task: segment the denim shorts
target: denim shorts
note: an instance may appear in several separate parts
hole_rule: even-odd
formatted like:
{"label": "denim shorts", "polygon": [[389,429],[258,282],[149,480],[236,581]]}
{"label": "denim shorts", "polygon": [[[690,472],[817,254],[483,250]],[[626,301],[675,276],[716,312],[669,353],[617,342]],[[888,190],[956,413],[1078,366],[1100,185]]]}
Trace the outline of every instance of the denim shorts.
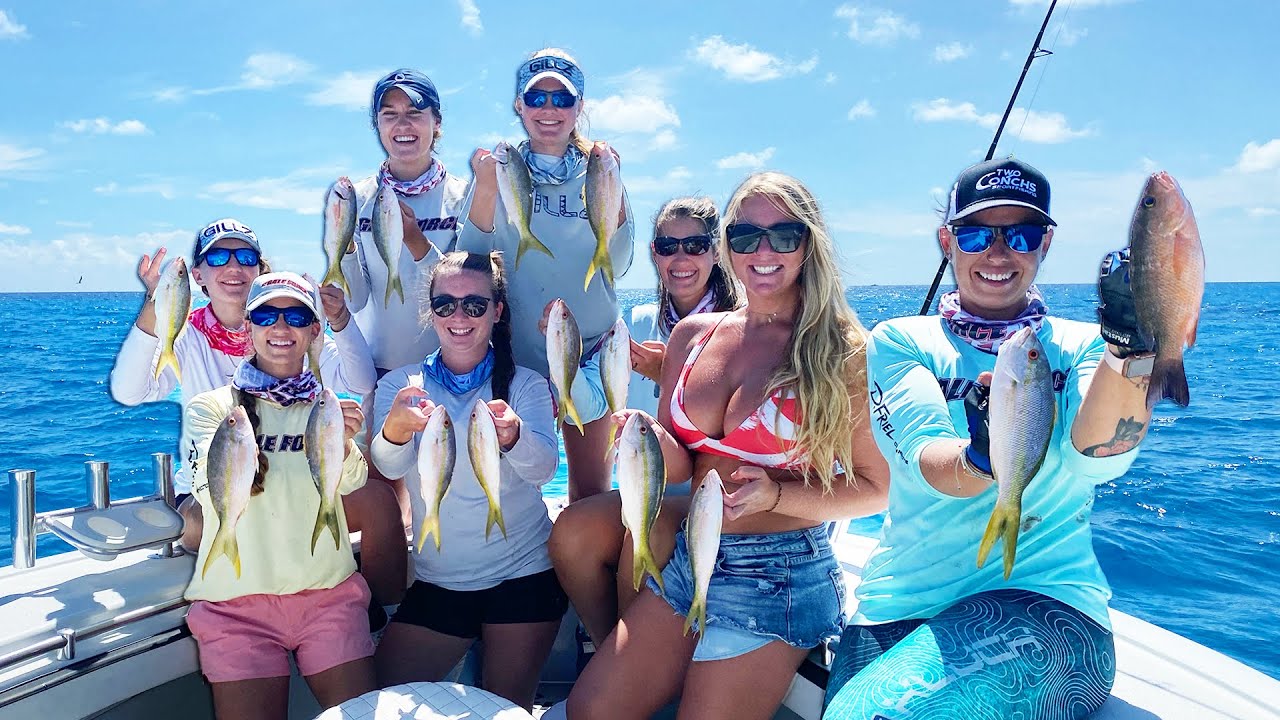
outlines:
{"label": "denim shorts", "polygon": [[[807,529],[769,534],[727,534],[722,536],[707,599],[707,625],[711,631],[719,627],[747,632],[766,640],[781,640],[798,648],[813,648],[825,639],[838,637],[844,621],[845,586],[842,573],[829,542],[826,524]],[[674,554],[662,573],[665,591],[660,591],[652,578],[648,578],[648,587],[666,600],[676,613],[686,616],[691,605],[694,586],[687,543],[687,519],[677,534]],[[717,659],[704,655],[698,659]]]}

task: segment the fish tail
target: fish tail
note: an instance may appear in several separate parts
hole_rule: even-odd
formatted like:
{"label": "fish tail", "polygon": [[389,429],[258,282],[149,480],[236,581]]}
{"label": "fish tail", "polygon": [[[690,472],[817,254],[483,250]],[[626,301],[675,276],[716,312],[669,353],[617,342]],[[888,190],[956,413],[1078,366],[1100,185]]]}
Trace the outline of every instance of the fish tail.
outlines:
{"label": "fish tail", "polygon": [[345,296],[350,297],[350,288],[341,268],[340,261],[332,264],[321,282],[321,285],[334,285],[342,289]]}
{"label": "fish tail", "polygon": [[577,427],[582,435],[585,436],[585,430],[584,425],[575,406],[571,396],[567,394],[563,400],[560,421],[564,422],[564,413],[567,413],[571,419],[573,424]]}
{"label": "fish tail", "polygon": [[178,382],[181,383],[181,372],[177,358],[172,344],[167,344],[161,351],[155,368],[154,379],[158,380],[166,366],[172,369]]}
{"label": "fish tail", "polygon": [[1004,539],[1004,576],[1006,580],[1010,577],[1015,559],[1021,512],[1021,502],[1016,502],[998,500],[980,543],[977,560],[977,567],[982,568],[997,539]]}
{"label": "fish tail", "polygon": [[608,252],[608,248],[606,243],[598,243],[594,254],[588,268],[584,284],[584,292],[588,289],[592,279],[597,271],[602,274],[607,284],[611,286],[614,284],[614,277],[611,259]]}
{"label": "fish tail", "polygon": [[1155,361],[1146,400],[1148,409],[1153,408],[1162,399],[1167,398],[1171,399],[1180,406],[1187,407],[1190,400],[1188,383],[1182,358],[1181,356],[1163,357],[1158,355]]}
{"label": "fish tail", "polygon": [[491,529],[495,523],[498,525],[505,541],[507,539],[507,535],[501,508],[491,499],[489,503],[488,515],[486,525],[486,541],[488,540]]}
{"label": "fish tail", "polygon": [[609,434],[604,457],[606,464],[608,464],[613,454],[615,441],[617,436],[617,426],[611,422],[610,424]]}
{"label": "fish tail", "polygon": [[224,532],[224,527],[220,527],[213,540],[205,563],[202,570],[201,578],[204,579],[213,562],[220,556],[225,555],[232,563],[236,578],[241,577],[241,565],[237,542],[234,532]]}
{"label": "fish tail", "polygon": [[319,509],[311,540],[311,552],[314,557],[317,542],[326,528],[332,531],[336,551],[341,549],[339,537],[340,529],[336,512],[333,505],[322,500]]}
{"label": "fish tail", "polygon": [[641,543],[633,555],[633,589],[639,591],[644,576],[646,572],[653,578],[661,591],[665,592],[661,571],[653,557],[651,547],[646,543]]}
{"label": "fish tail", "polygon": [[706,625],[706,607],[705,598],[695,594],[683,625],[683,635],[686,637],[694,626],[695,620],[698,626],[694,633],[704,633]]}
{"label": "fish tail", "polygon": [[440,530],[440,521],[438,513],[433,513],[425,517],[421,525],[419,532],[419,538],[417,544],[417,552],[421,554],[427,538],[428,534],[432,535],[438,553],[441,547]]}
{"label": "fish tail", "polygon": [[384,299],[384,307],[388,307],[390,300],[392,289],[396,291],[402,304],[404,303],[404,293],[399,273],[390,275],[387,286]]}

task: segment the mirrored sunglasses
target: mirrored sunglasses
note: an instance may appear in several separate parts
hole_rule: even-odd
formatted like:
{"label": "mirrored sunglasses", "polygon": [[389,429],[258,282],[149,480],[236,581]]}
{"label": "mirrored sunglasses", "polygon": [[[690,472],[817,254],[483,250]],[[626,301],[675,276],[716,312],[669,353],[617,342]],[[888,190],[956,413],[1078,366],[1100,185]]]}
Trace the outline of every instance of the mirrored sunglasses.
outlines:
{"label": "mirrored sunglasses", "polygon": [[733,252],[740,254],[751,254],[757,251],[762,240],[767,237],[771,248],[778,253],[787,254],[797,251],[809,230],[803,222],[784,222],[765,228],[748,223],[736,223],[726,226],[726,237]]}

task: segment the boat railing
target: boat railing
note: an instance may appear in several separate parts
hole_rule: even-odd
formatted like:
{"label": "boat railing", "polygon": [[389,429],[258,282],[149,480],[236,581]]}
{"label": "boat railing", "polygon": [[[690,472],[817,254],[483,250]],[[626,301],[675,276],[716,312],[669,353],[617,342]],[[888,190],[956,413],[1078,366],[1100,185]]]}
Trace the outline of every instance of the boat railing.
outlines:
{"label": "boat railing", "polygon": [[182,534],[182,518],[173,508],[173,459],[170,453],[152,453],[156,491],[150,495],[124,499],[113,503],[110,497],[109,465],[104,461],[86,461],[86,486],[90,504],[83,506],[36,513],[36,471],[29,469],[16,469],[8,471],[11,508],[10,532],[13,568],[22,570],[34,567],[36,560],[36,539],[43,534],[53,534],[91,558],[107,561],[122,553],[148,547],[158,547],[160,557],[173,557],[183,552],[174,543]]}

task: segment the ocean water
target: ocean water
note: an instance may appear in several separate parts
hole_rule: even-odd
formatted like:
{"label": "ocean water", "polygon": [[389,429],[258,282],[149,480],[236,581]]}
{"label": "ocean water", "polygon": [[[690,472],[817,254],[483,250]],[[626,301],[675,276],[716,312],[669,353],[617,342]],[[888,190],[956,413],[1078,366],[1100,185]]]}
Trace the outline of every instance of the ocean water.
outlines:
{"label": "ocean water", "polygon": [[[1280,627],[1275,606],[1280,595],[1280,450],[1280,284],[1210,284],[1206,291],[1197,345],[1185,359],[1193,401],[1187,410],[1161,403],[1139,457],[1126,476],[1099,487],[1093,515],[1095,550],[1114,590],[1113,606],[1232,656],[1280,678]],[[106,383],[117,350],[138,309],[140,293],[109,294],[0,294],[0,429],[0,471],[23,467],[37,470],[37,508],[42,511],[87,503],[83,462],[93,459],[111,462],[112,496],[117,499],[152,492],[151,452],[174,452],[179,434],[179,407],[170,401],[129,408],[112,401]],[[918,311],[925,287],[851,287],[847,296],[865,324]],[[1092,321],[1095,297],[1092,285],[1043,287],[1052,314]],[[8,477],[0,504],[0,563],[10,562]],[[68,548],[50,536],[41,536],[37,554],[45,557]],[[554,497],[566,493],[564,460],[545,493]],[[651,300],[651,292],[622,292],[624,307]],[[859,520],[858,529],[874,534],[877,520]]]}

